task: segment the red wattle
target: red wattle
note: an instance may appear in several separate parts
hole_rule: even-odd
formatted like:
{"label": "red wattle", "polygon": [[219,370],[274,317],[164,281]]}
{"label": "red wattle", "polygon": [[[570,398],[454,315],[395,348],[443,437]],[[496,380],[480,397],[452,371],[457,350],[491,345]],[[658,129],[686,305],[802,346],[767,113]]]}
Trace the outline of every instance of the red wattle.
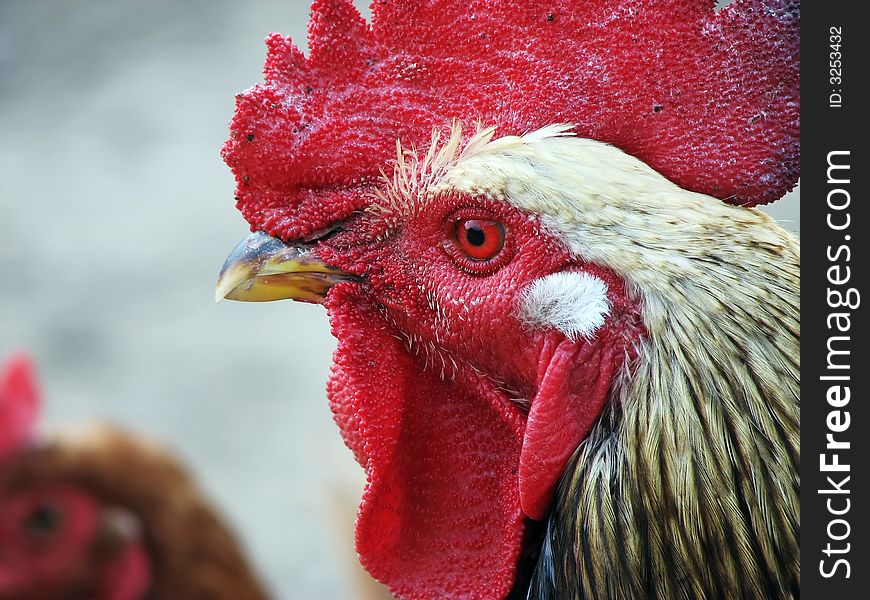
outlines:
{"label": "red wattle", "polygon": [[522,415],[505,397],[461,373],[442,381],[438,369],[423,370],[423,357],[410,354],[396,332],[365,301],[353,297],[354,290],[334,288],[327,301],[334,333],[339,341],[329,388],[330,402],[343,437],[367,473],[368,482],[362,500],[356,531],[357,550],[366,569],[398,596],[419,599],[504,597],[512,587],[521,547],[524,517],[519,502],[516,471],[524,427]]}
{"label": "red wattle", "polygon": [[130,545],[122,551],[121,555],[112,563],[103,575],[101,600],[142,600],[147,597],[147,593],[151,585],[151,563],[146,549],[142,543],[135,543]]}
{"label": "red wattle", "polygon": [[524,513],[533,519],[542,520],[548,513],[556,486],[572,454],[597,420],[608,397],[613,374],[622,348],[580,342],[576,343],[566,340],[557,348],[546,369],[529,413],[519,465],[519,492]]}

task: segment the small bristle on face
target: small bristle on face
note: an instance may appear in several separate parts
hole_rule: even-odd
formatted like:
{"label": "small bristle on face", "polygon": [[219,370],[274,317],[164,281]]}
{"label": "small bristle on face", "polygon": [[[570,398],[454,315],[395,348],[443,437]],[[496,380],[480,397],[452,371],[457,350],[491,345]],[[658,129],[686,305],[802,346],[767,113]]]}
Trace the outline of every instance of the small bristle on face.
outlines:
{"label": "small bristle on face", "polygon": [[394,157],[397,138],[408,147],[426,147],[433,127],[447,131],[454,119],[471,129],[476,121],[497,127],[499,136],[525,133],[554,123],[571,123],[576,135],[607,142],[638,158],[681,187],[747,206],[774,201],[795,184],[798,174],[799,94],[799,3],[795,0],[743,0],[716,12],[708,0],[567,0],[551,5],[497,0],[479,8],[461,0],[373,3],[373,23],[367,25],[349,0],[314,0],[309,28],[309,57],[304,56],[286,37],[270,34],[264,82],[240,94],[223,155],[237,177],[237,204],[253,228],[284,238],[299,238],[344,218],[372,201],[367,191]]}

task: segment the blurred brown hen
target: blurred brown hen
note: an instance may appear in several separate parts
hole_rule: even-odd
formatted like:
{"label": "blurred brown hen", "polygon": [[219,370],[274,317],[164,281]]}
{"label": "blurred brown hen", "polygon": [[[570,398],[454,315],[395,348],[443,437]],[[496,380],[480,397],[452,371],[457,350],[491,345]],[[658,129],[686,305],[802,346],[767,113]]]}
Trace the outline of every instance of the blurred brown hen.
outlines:
{"label": "blurred brown hen", "polygon": [[168,599],[202,600],[239,599],[258,600],[266,596],[236,540],[177,459],[155,443],[129,431],[104,424],[61,429],[36,436],[32,429],[38,398],[30,367],[23,357],[12,360],[0,381],[0,600],[80,599],[111,600]]}

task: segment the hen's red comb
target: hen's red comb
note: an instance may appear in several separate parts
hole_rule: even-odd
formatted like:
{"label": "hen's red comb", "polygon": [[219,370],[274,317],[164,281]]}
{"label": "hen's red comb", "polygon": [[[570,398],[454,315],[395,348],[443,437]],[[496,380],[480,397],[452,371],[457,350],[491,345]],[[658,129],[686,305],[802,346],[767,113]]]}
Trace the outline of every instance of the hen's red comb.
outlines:
{"label": "hen's red comb", "polygon": [[240,94],[223,155],[238,179],[238,206],[253,227],[286,238],[303,236],[342,218],[366,202],[354,189],[375,175],[395,156],[396,138],[408,146],[425,146],[434,127],[448,126],[453,119],[497,126],[500,135],[524,133],[553,123],[573,123],[577,135],[608,142],[637,157],[682,187],[748,206],[771,202],[793,187],[798,177],[799,93],[799,0],[740,0],[715,13],[713,0],[375,0],[371,27],[348,0],[314,0],[309,28],[309,58],[281,35],[269,35],[264,83]]}
{"label": "hen's red comb", "polygon": [[31,436],[38,413],[39,403],[39,394],[32,364],[26,355],[14,355],[0,371],[0,460],[18,450]]}

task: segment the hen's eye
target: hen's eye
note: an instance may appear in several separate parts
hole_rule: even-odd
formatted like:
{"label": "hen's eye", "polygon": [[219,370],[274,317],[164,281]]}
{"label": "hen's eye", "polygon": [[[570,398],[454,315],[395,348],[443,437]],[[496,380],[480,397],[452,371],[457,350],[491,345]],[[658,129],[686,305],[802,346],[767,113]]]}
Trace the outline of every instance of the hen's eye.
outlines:
{"label": "hen's eye", "polygon": [[496,221],[480,219],[463,219],[456,222],[455,236],[460,249],[471,259],[479,261],[489,260],[499,254],[504,246],[505,232],[503,225]]}
{"label": "hen's eye", "polygon": [[23,526],[24,530],[29,537],[39,540],[43,540],[49,537],[58,529],[62,522],[63,518],[63,514],[59,507],[47,503],[43,503],[34,507],[26,516],[23,522]]}

